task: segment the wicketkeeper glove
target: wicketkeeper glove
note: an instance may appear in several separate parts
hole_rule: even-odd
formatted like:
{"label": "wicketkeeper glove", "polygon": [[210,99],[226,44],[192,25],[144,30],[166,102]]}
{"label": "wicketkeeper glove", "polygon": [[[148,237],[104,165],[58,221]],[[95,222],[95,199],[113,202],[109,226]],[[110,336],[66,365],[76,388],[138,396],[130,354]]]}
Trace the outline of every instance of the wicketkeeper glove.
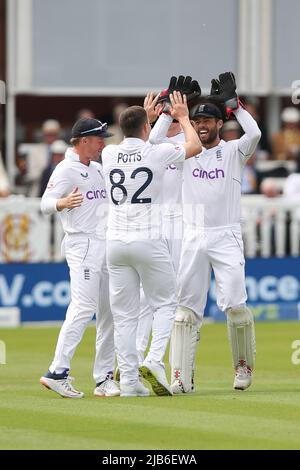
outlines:
{"label": "wicketkeeper glove", "polygon": [[228,116],[235,110],[239,107],[240,103],[238,96],[236,92],[236,84],[234,74],[231,72],[226,72],[219,75],[219,79],[213,79],[211,82],[211,89],[210,94],[207,98],[216,103],[224,103],[226,107],[227,114]]}
{"label": "wicketkeeper glove", "polygon": [[[188,101],[201,96],[201,89],[199,84],[196,80],[192,80],[192,77],[188,76],[185,77],[181,75],[178,78],[174,76],[171,77],[170,82],[168,88],[162,91],[158,99],[157,103],[170,103],[169,95],[175,91],[178,91],[186,95]],[[162,112],[166,112],[164,108]],[[166,110],[169,107],[166,105]]]}

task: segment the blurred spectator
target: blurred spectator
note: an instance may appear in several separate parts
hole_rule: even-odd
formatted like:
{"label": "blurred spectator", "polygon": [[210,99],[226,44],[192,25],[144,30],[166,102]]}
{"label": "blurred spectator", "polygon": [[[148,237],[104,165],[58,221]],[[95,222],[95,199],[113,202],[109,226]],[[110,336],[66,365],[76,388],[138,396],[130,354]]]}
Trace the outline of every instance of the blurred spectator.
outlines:
{"label": "blurred spectator", "polygon": [[1,153],[0,154],[0,198],[9,196],[10,194],[10,189],[8,177],[5,169],[3,163]]}
{"label": "blurred spectator", "polygon": [[43,194],[47,186],[51,175],[55,167],[64,159],[66,150],[67,150],[68,146],[65,141],[61,140],[56,140],[50,147],[51,156],[51,160],[49,165],[44,169],[42,174],[39,194],[40,198]]}
{"label": "blurred spectator", "polygon": [[255,157],[250,157],[252,158],[248,159],[243,171],[242,175],[241,190],[242,194],[252,194],[257,193],[257,174],[254,165]]}
{"label": "blurred spectator", "polygon": [[221,138],[227,142],[228,141],[237,139],[241,138],[242,130],[240,126],[237,121],[233,120],[230,120],[225,122],[221,130]]}
{"label": "blurred spectator", "polygon": [[269,198],[272,198],[280,196],[281,192],[281,187],[278,183],[278,180],[275,178],[265,178],[262,182],[260,186],[260,190],[263,195]]}
{"label": "blurred spectator", "polygon": [[287,107],[282,111],[281,118],[283,125],[282,129],[276,133],[272,137],[272,150],[273,158],[279,160],[296,160],[297,156],[300,151],[300,132],[299,127],[300,117],[300,113],[298,109],[294,107]]}
{"label": "blurred spectator", "polygon": [[[74,121],[78,121],[80,119],[86,119],[95,118],[95,114],[91,109],[85,108],[83,108],[78,111],[74,120]],[[72,131],[72,127],[66,127],[62,129],[61,136],[65,141],[69,143],[71,138]]]}
{"label": "blurred spectator", "polygon": [[271,153],[271,147],[268,136],[267,130],[260,116],[259,111],[259,99],[254,96],[246,97],[244,105],[245,109],[249,112],[256,121],[258,125],[261,132],[261,138],[258,144],[256,151],[256,158],[260,160],[265,160],[269,158]]}
{"label": "blurred spectator", "polygon": [[17,183],[23,186],[25,195],[32,197],[37,197],[39,194],[41,178],[43,170],[51,163],[51,154],[50,147],[55,141],[59,139],[61,128],[59,122],[51,118],[43,123],[42,128],[43,142],[38,144],[20,144],[18,150],[19,155],[17,163],[17,166],[19,170],[19,174],[17,178]]}
{"label": "blurred spectator", "polygon": [[95,114],[92,110],[87,108],[82,108],[84,109],[79,110],[77,115],[77,119],[75,120],[84,119],[93,119],[95,118]]}
{"label": "blurred spectator", "polygon": [[[257,177],[255,169],[253,165],[254,159],[252,156],[247,162],[242,173],[241,190],[243,194],[252,194],[257,192]],[[242,130],[240,126],[237,121],[233,120],[228,120],[230,121],[225,122],[222,128],[221,132],[221,136],[226,142],[232,140],[241,138]]]}
{"label": "blurred spectator", "polygon": [[111,137],[106,139],[105,142],[106,145],[113,144],[119,144],[123,139],[123,135],[120,128],[119,124],[119,120],[120,114],[129,106],[125,103],[121,103],[117,105],[116,105],[113,110],[113,117],[114,123],[110,126],[109,127],[109,131],[114,135]]}
{"label": "blurred spectator", "polygon": [[[50,144],[55,140],[59,138],[62,130],[59,122],[55,119],[49,119],[45,121],[44,121],[41,128],[36,129],[34,133],[34,139],[36,143],[46,142],[44,141],[49,139],[45,135],[49,136],[50,142],[49,141]],[[52,141],[51,139],[51,135],[53,135]]]}

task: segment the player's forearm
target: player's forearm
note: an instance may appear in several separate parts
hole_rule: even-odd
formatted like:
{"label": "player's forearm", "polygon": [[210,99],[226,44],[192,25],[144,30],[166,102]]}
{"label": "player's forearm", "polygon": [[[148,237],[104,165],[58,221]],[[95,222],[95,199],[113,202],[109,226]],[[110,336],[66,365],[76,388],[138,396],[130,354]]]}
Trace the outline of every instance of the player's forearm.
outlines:
{"label": "player's forearm", "polygon": [[245,133],[241,138],[238,145],[239,149],[245,157],[251,156],[254,152],[259,141],[261,137],[261,132],[255,120],[246,110],[241,107],[239,107],[234,113],[238,121]]}
{"label": "player's forearm", "polygon": [[185,142],[184,146],[186,151],[186,159],[194,156],[198,154],[202,151],[202,146],[199,138],[198,135],[193,126],[192,126],[188,117],[185,117],[179,121],[184,133],[185,138]]}
{"label": "player's forearm", "polygon": [[173,119],[171,116],[164,113],[163,112],[152,129],[149,136],[149,142],[152,144],[158,144],[164,142]]}
{"label": "player's forearm", "polygon": [[41,210],[44,215],[50,215],[55,213],[59,210],[63,210],[57,208],[57,201],[58,203],[59,199],[53,197],[43,196],[41,202]]}

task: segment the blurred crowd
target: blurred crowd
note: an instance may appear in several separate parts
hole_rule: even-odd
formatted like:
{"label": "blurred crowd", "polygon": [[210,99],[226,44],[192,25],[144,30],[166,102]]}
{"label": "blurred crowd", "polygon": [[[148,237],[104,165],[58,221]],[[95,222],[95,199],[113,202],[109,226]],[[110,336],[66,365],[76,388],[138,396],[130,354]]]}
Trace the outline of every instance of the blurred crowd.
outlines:
{"label": "blurred crowd", "polygon": [[[256,152],[248,162],[244,170],[242,185],[242,194],[263,194],[267,197],[276,197],[282,194],[291,196],[300,193],[300,112],[297,107],[285,107],[281,113],[281,129],[270,137],[260,116],[259,101],[254,96],[244,101],[244,106],[256,120],[262,133],[262,137]],[[33,142],[22,141],[17,145],[16,160],[16,177],[13,192],[10,188],[5,168],[0,153],[0,197],[9,196],[11,192],[31,197],[39,197],[43,194],[50,175],[55,167],[64,157],[65,152],[69,144],[71,128],[63,128],[57,120],[51,118],[42,123],[41,128],[34,131]],[[122,138],[118,123],[120,113],[127,107],[127,103],[120,103],[113,110],[111,122],[109,129],[115,136],[105,140],[105,144],[121,142]],[[224,123],[222,130],[222,138],[226,141],[240,138],[243,132],[236,120],[232,119]],[[97,117],[91,109],[81,109],[73,121],[85,117]],[[18,134],[22,136],[22,131]]]}

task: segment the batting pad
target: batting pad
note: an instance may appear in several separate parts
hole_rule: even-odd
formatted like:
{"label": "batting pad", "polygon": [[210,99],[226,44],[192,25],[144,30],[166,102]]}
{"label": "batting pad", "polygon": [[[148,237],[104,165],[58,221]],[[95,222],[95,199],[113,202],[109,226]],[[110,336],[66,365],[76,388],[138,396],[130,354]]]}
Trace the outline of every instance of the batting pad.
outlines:
{"label": "batting pad", "polygon": [[254,322],[252,313],[246,305],[230,308],[226,311],[227,315],[227,323],[229,340],[231,347],[234,367],[237,367],[240,361],[245,361],[247,366],[253,370],[255,361],[256,348],[255,335]]}
{"label": "batting pad", "polygon": [[198,334],[195,315],[193,311],[184,307],[179,307],[176,312],[175,322],[172,333],[171,344],[171,384],[175,381],[179,382],[183,392],[187,393],[192,391],[193,380],[195,364],[195,359]]}

